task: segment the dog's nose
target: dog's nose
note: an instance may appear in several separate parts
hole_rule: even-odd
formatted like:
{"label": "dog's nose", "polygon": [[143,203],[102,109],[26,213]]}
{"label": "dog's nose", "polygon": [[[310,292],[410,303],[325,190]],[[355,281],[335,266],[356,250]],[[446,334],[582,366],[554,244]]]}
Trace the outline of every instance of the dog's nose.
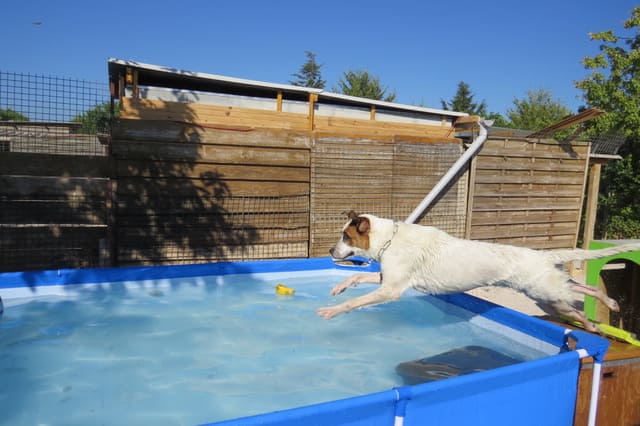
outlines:
{"label": "dog's nose", "polygon": [[330,248],[329,251],[330,254],[333,258],[334,248]]}

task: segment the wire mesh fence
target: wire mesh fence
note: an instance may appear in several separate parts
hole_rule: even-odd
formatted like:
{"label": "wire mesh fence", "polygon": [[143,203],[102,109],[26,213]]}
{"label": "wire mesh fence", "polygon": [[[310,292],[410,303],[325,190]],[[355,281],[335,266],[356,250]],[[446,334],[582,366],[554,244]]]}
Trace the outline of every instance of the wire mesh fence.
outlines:
{"label": "wire mesh fence", "polygon": [[75,79],[4,71],[0,70],[0,152],[22,152],[79,155],[106,155],[107,151],[104,135],[108,134],[110,114],[108,84]]}
{"label": "wire mesh fence", "polygon": [[617,154],[619,150],[622,146],[626,140],[626,136],[621,132],[612,132],[608,133],[602,134],[590,140],[591,144],[591,153],[594,154],[613,155]]}

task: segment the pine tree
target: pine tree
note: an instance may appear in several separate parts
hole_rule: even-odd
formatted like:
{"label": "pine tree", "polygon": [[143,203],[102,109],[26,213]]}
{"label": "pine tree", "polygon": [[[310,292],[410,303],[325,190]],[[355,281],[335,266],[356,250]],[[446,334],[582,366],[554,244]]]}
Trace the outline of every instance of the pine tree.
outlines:
{"label": "pine tree", "polygon": [[395,92],[387,93],[387,88],[381,85],[379,78],[365,71],[354,71],[350,70],[343,73],[343,77],[338,82],[338,87],[334,90],[347,95],[391,102],[395,101],[396,96]]}
{"label": "pine tree", "polygon": [[322,89],[325,87],[326,81],[321,78],[321,72],[320,70],[322,66],[316,62],[316,54],[310,51],[305,51],[307,60],[300,69],[300,71],[291,75],[296,79],[289,82],[293,85],[305,87]]}
{"label": "pine tree", "polygon": [[463,81],[458,84],[456,93],[449,103],[444,100],[441,100],[442,108],[446,110],[450,110],[460,112],[464,112],[472,115],[487,116],[487,107],[484,100],[479,104],[474,101],[474,95],[471,91],[469,85]]}

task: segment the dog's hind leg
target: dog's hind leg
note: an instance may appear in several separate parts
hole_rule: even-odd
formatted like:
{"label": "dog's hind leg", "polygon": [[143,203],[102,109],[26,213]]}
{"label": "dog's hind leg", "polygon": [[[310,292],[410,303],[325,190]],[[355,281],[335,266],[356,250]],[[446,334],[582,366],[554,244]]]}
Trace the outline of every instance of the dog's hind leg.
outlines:
{"label": "dog's hind leg", "polygon": [[364,283],[381,284],[381,274],[377,272],[373,273],[358,273],[353,275],[336,285],[330,292],[331,295],[337,295],[343,292],[350,287],[356,286],[359,284]]}
{"label": "dog's hind leg", "polygon": [[570,289],[575,292],[595,297],[607,306],[611,310],[615,312],[619,312],[619,306],[617,302],[613,299],[605,295],[600,289],[581,284],[574,281],[570,279]]}
{"label": "dog's hind leg", "polygon": [[551,307],[562,317],[582,323],[585,330],[592,332],[600,333],[599,328],[592,322],[588,320],[584,313],[578,310],[565,302],[551,302]]}

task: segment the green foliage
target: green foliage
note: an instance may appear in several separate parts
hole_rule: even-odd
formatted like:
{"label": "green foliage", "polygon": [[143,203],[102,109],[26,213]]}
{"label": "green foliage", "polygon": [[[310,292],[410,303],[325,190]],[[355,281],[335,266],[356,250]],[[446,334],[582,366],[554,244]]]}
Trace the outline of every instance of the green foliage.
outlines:
{"label": "green foliage", "polygon": [[4,109],[0,108],[0,121],[29,121],[29,118],[20,113],[8,108],[9,109]]}
{"label": "green foliage", "polygon": [[487,116],[487,107],[484,100],[478,104],[479,103],[474,102],[474,95],[471,91],[469,85],[463,81],[458,84],[456,93],[449,103],[441,99],[442,109],[468,113],[471,115],[478,115],[483,117]]}
{"label": "green foliage", "polygon": [[350,70],[343,73],[343,77],[338,82],[338,87],[334,90],[347,95],[391,102],[395,101],[396,96],[395,92],[387,93],[387,87],[383,88],[378,77],[370,74],[366,71],[354,71]]}
{"label": "green foliage", "polygon": [[506,128],[511,127],[511,123],[503,116],[501,114],[494,112],[490,112],[485,118],[488,120],[493,120],[493,126],[498,127],[504,127]]}
{"label": "green foliage", "polygon": [[[71,121],[83,124],[79,130],[80,133],[93,134],[108,132],[110,123],[110,103],[103,103],[74,117]],[[116,107],[115,115],[118,116],[118,108]]]}
{"label": "green foliage", "polygon": [[540,130],[570,115],[571,111],[565,106],[559,102],[554,100],[550,91],[540,89],[528,91],[526,99],[513,99],[514,107],[507,110],[507,115],[510,121],[510,127],[519,129],[535,131]]}
{"label": "green foliage", "polygon": [[300,69],[298,73],[291,74],[296,79],[289,82],[293,85],[305,87],[322,89],[325,87],[326,81],[321,78],[321,65],[316,62],[316,54],[310,51],[305,51],[307,60]]}
{"label": "green foliage", "polygon": [[596,238],[640,238],[640,32],[640,7],[635,7],[631,13],[631,17],[624,23],[624,28],[632,35],[623,37],[610,30],[590,35],[591,39],[600,42],[600,53],[592,57],[585,57],[583,64],[590,74],[575,85],[583,91],[583,98],[589,106],[605,110],[607,114],[596,119],[590,130],[593,134],[605,134],[611,132],[622,132],[628,140],[619,153],[625,158],[613,162],[604,167],[601,182],[596,233]]}

